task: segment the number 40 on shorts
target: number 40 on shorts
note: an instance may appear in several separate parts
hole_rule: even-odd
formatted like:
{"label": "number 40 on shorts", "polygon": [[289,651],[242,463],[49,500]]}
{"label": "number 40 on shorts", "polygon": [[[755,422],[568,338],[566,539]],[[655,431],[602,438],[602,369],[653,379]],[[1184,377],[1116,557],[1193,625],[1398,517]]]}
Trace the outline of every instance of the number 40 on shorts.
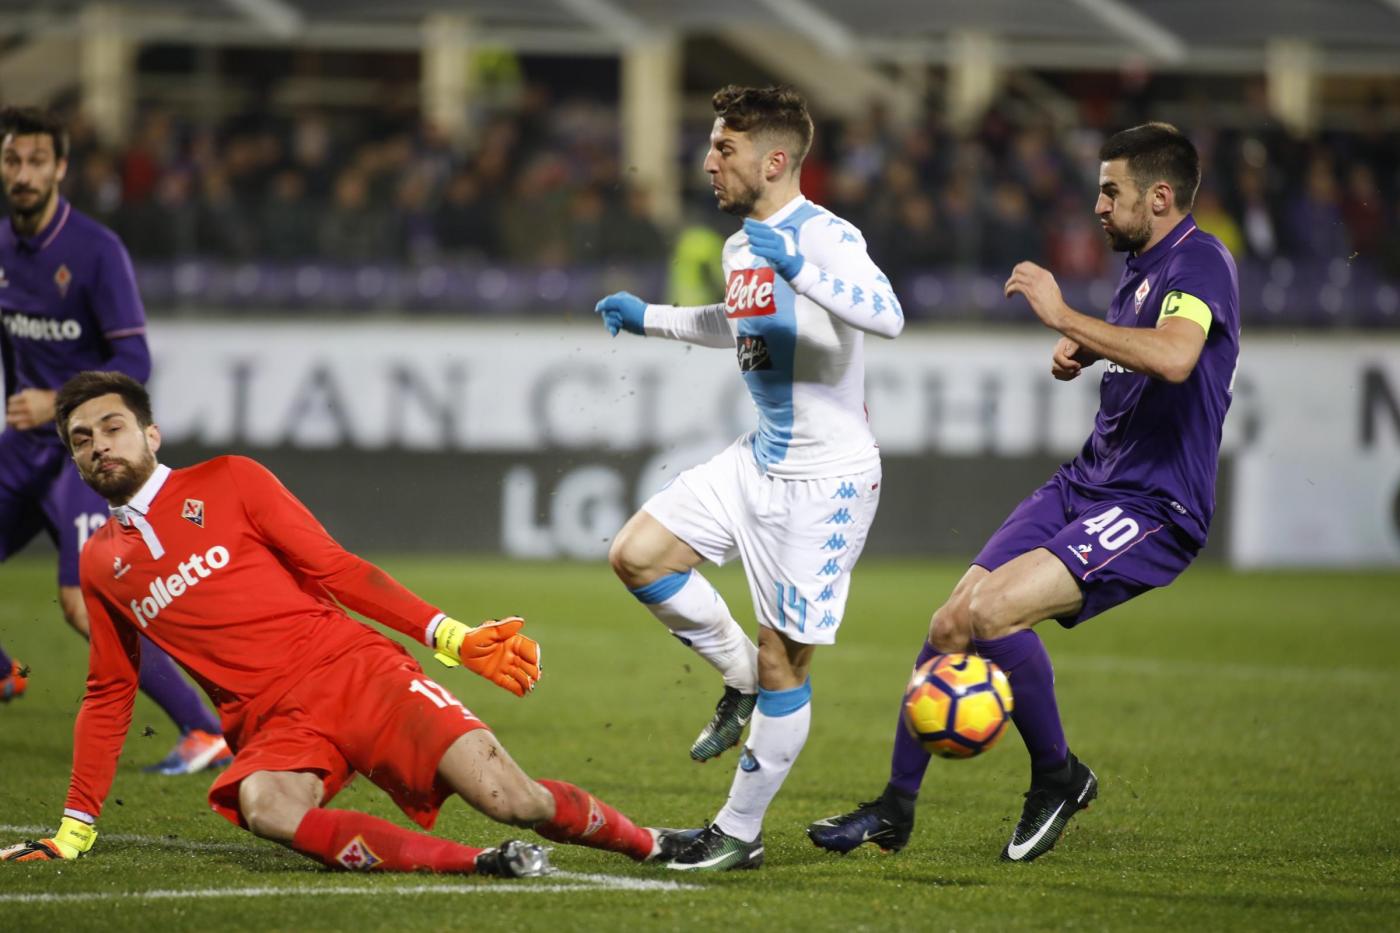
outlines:
{"label": "number 40 on shorts", "polygon": [[1123,508],[1115,506],[1097,515],[1083,520],[1084,531],[1091,536],[1095,536],[1099,545],[1107,551],[1114,551],[1134,540],[1139,535],[1140,527],[1136,520],[1123,514]]}

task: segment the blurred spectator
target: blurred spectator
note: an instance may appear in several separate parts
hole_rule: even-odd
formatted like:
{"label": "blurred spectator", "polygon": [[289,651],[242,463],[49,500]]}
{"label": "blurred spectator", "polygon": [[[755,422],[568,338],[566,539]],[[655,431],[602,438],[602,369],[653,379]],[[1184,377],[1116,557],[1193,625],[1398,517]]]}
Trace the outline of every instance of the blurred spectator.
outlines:
{"label": "blurred spectator", "polygon": [[337,178],[332,203],[321,219],[318,240],[320,253],[323,258],[335,262],[383,262],[395,257],[396,253],[391,253],[387,216],[370,203],[368,183],[363,173],[357,168],[347,168]]}
{"label": "blurred spectator", "polygon": [[1197,194],[1192,212],[1194,219],[1200,229],[1217,237],[1237,260],[1245,255],[1244,236],[1239,225],[1224,207],[1213,186],[1202,184]]}
{"label": "blurred spectator", "polygon": [[452,176],[434,213],[433,222],[437,242],[445,255],[460,257],[470,256],[478,258],[495,255],[498,251],[497,215],[500,209],[497,198],[485,192],[478,176],[471,169],[462,169]]}
{"label": "blurred spectator", "polygon": [[1369,257],[1377,254],[1385,231],[1386,221],[1382,194],[1377,184],[1374,172],[1369,164],[1360,161],[1351,166],[1348,173],[1346,191],[1341,208],[1352,250],[1360,255]]}
{"label": "blurred spectator", "polygon": [[255,239],[251,219],[236,199],[226,173],[218,166],[213,166],[204,173],[198,210],[197,243],[199,253],[206,256],[217,256],[232,259],[243,259],[253,255]]}
{"label": "blurred spectator", "polygon": [[937,208],[932,198],[917,193],[910,196],[900,205],[893,228],[878,253],[878,263],[898,289],[912,274],[948,263],[952,255],[949,236],[940,220]]}
{"label": "blurred spectator", "polygon": [[1253,166],[1246,166],[1238,173],[1236,189],[1236,203],[1232,213],[1239,221],[1247,254],[1258,259],[1270,259],[1276,255],[1280,247],[1279,226],[1274,208],[1266,196],[1262,172]]}
{"label": "blurred spectator", "polygon": [[[615,103],[578,96],[558,100],[543,86],[522,84],[518,70],[501,92],[477,100],[473,128],[454,140],[382,100],[363,107],[235,115],[223,122],[183,120],[160,108],[142,111],[125,150],[106,150],[80,114],[71,120],[73,143],[65,192],[76,204],[124,234],[137,261],[200,257],[235,262],[253,260],[420,264],[462,260],[526,266],[660,266],[684,232],[659,225],[649,197],[620,162],[619,117]],[[894,276],[955,271],[1001,276],[1020,259],[1038,260],[1066,279],[1092,279],[1115,270],[1090,209],[1096,184],[1096,152],[1104,136],[1134,115],[1156,116],[1155,82],[1145,80],[1092,101],[1085,99],[1079,126],[1054,123],[1047,109],[1007,91],[975,129],[957,136],[931,111],[910,127],[895,126],[877,106],[854,119],[822,122],[804,177],[804,191],[863,230],[875,260]],[[1290,138],[1269,121],[1261,89],[1246,82],[1232,126],[1199,100],[1185,127],[1198,143],[1206,169],[1195,218],[1245,263],[1284,257],[1306,265],[1352,255],[1400,277],[1396,222],[1400,207],[1396,102],[1378,100],[1358,130]],[[710,223],[725,236],[738,221],[719,214],[689,149],[682,169]],[[677,288],[695,294],[714,288],[708,274],[678,276]],[[705,139],[710,121],[699,116],[682,130],[686,139]],[[682,256],[714,238],[695,235]]]}
{"label": "blurred spectator", "polygon": [[1019,261],[1040,259],[1044,254],[1043,238],[1031,210],[1031,202],[1026,189],[1009,179],[998,185],[993,195],[981,246],[981,266],[985,269],[1010,271]]}
{"label": "blurred spectator", "polygon": [[305,260],[315,256],[318,248],[317,230],[319,211],[307,196],[306,177],[299,168],[288,166],[279,171],[273,178],[270,195],[264,202],[259,217],[259,253],[273,259],[283,261]]}
{"label": "blurred spectator", "polygon": [[1346,226],[1343,220],[1337,183],[1329,162],[1322,158],[1314,158],[1309,165],[1303,187],[1290,205],[1288,238],[1294,255],[1306,260],[1324,260],[1347,256],[1350,250]]}

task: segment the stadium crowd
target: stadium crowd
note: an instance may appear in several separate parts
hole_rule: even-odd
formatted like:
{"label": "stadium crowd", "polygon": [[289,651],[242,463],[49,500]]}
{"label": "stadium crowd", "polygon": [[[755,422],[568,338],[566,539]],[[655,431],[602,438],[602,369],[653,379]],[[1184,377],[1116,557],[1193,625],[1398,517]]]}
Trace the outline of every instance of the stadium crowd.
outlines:
{"label": "stadium crowd", "polygon": [[[143,112],[127,146],[117,151],[103,148],[80,118],[73,117],[73,153],[65,191],[75,204],[120,232],[138,262],[193,258],[325,263],[396,262],[411,266],[464,259],[537,268],[662,261],[675,233],[655,222],[647,190],[631,185],[619,160],[617,108],[585,99],[555,101],[537,87],[518,106],[488,116],[461,152],[429,126],[377,117],[303,112],[280,119],[233,119],[216,128],[199,127],[156,108]],[[1103,273],[1109,256],[1088,205],[1097,179],[1085,174],[1109,120],[1085,120],[1075,130],[1056,131],[1046,119],[1017,119],[1014,107],[998,106],[969,135],[954,136],[933,117],[912,127],[896,127],[876,110],[862,120],[824,124],[804,172],[805,193],[861,226],[882,264],[898,280],[920,271],[1005,270],[1022,258],[1035,258],[1069,277],[1095,278]],[[1195,217],[1242,259],[1287,258],[1305,264],[1357,257],[1394,279],[1400,274],[1400,135],[1383,132],[1379,115],[1374,129],[1296,139],[1278,129],[1189,128],[1207,163]],[[686,129],[687,218],[729,230],[714,211],[699,169],[708,126],[698,123]]]}

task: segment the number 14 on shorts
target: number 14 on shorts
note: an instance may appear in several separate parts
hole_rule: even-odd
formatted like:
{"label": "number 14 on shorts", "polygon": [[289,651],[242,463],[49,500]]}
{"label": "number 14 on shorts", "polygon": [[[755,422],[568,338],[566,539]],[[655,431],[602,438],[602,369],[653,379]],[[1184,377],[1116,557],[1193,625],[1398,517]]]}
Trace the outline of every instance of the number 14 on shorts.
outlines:
{"label": "number 14 on shorts", "polygon": [[430,679],[423,678],[412,681],[409,689],[411,693],[416,693],[425,697],[439,709],[443,709],[453,706],[457,707],[466,718],[476,718],[461,702],[446,689]]}

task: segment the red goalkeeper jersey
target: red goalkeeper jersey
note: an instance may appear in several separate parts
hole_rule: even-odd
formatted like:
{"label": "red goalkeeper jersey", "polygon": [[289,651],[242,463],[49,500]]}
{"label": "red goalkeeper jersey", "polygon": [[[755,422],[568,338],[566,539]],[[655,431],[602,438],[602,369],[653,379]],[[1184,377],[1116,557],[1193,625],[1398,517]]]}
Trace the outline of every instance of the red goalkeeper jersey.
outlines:
{"label": "red goalkeeper jersey", "polygon": [[268,469],[244,457],[222,457],[178,471],[161,465],[128,505],[112,509],[113,517],[87,542],[80,560],[81,585],[91,623],[90,665],[86,692],[75,728],[74,768],[65,807],[97,816],[112,782],[138,688],[139,632],[163,648],[198,681],[218,708],[228,740],[236,746],[241,731],[316,664],[383,636],[346,615],[338,603],[426,643],[428,628],[441,614],[372,564],[344,550]]}

